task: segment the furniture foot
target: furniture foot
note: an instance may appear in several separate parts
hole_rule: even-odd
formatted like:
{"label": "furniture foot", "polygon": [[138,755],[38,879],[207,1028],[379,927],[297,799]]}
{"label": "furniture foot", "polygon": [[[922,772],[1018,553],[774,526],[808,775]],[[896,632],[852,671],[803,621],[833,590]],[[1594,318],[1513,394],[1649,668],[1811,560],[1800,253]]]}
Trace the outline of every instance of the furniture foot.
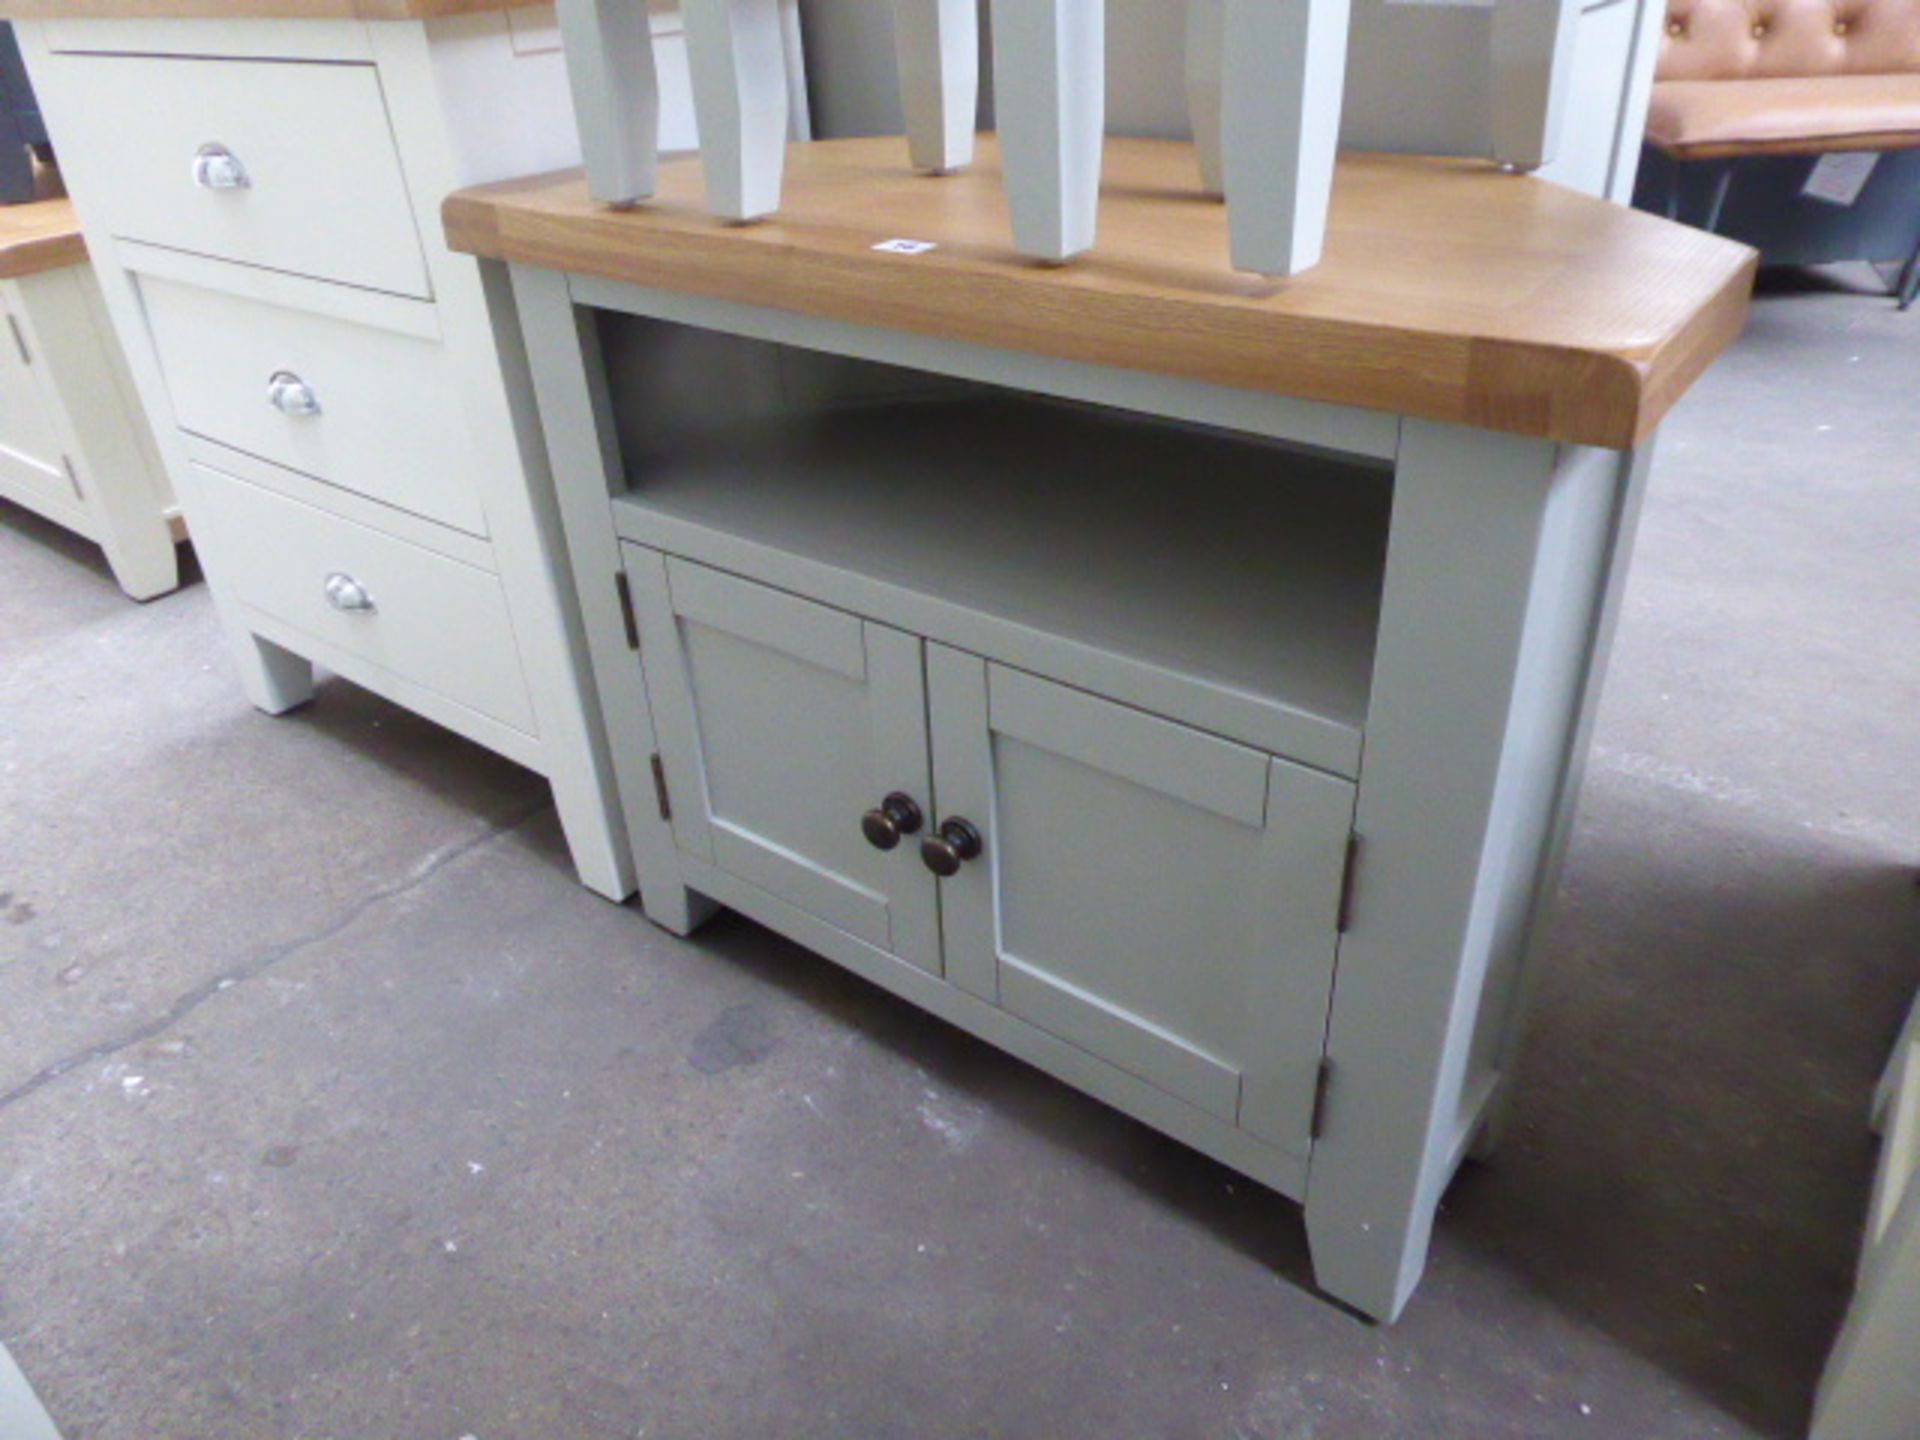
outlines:
{"label": "furniture foot", "polygon": [[1876,1088],[1869,1115],[1869,1127],[1873,1133],[1884,1135],[1895,1093],[1902,1056],[1909,1044],[1920,1043],[1920,995],[1917,995],[1898,1039],[1890,1052],[1889,1059]]}
{"label": "furniture foot", "polygon": [[603,3],[599,0],[559,0],[557,11],[591,193],[595,199],[620,208],[650,197],[656,186],[660,104],[650,13],[644,4]]}
{"label": "furniture foot", "polygon": [[1575,0],[1497,0],[1492,17],[1493,114],[1491,126],[1493,159],[1504,168],[1529,173],[1550,163],[1558,153],[1569,95],[1573,86],[1582,6]]}
{"label": "furniture foot", "polygon": [[1510,1112],[1509,1087],[1502,1086],[1490,1103],[1467,1148],[1466,1158],[1476,1163],[1487,1163],[1493,1160],[1505,1143],[1510,1125]]}
{"label": "furniture foot", "polygon": [[1223,124],[1223,166],[1234,269],[1272,277],[1292,276],[1315,266],[1322,256],[1341,120],[1350,13],[1349,0],[1227,0]]}
{"label": "furniture foot", "polygon": [[766,217],[779,209],[786,144],[791,120],[783,18],[778,0],[688,0],[683,9],[700,146],[711,213],[725,220],[744,221]]}
{"label": "furniture foot", "polygon": [[1226,61],[1226,0],[1188,0],[1188,19],[1186,35],[1186,85],[1189,121],[1193,135],[1204,191],[1212,197],[1224,197],[1225,187],[1222,148],[1223,99]]}
{"label": "furniture foot", "polygon": [[606,790],[588,778],[554,775],[550,777],[561,825],[579,878],[585,886],[615,903],[623,903],[635,891],[634,866],[623,823]]}
{"label": "furniture foot", "polygon": [[648,919],[676,936],[687,937],[713,917],[722,908],[717,902],[674,881],[661,880],[650,883],[646,875],[640,877],[641,906]]}
{"label": "furniture foot", "polygon": [[1895,288],[1899,310],[1905,311],[1911,308],[1920,293],[1920,241],[1916,241],[1914,249],[1903,266]]}
{"label": "furniture foot", "polygon": [[1105,0],[995,0],[992,7],[994,84],[1004,169],[1016,249],[1035,258],[1061,263],[1093,247],[1096,235],[1105,110]]}
{"label": "furniture foot", "polygon": [[1714,188],[1710,198],[1705,218],[1701,227],[1710,233],[1717,233],[1730,188],[1734,170],[1734,162],[1724,162],[1714,181]]}
{"label": "furniture foot", "polygon": [[243,632],[234,646],[243,689],[251,704],[270,715],[282,714],[310,701],[313,694],[313,667],[310,661],[259,635]]}
{"label": "furniture foot", "polygon": [[1396,1321],[1424,1271],[1431,1234],[1431,1217],[1416,1224],[1394,1226],[1316,1211],[1310,1199],[1306,1211],[1307,1232],[1316,1286],[1326,1294],[1379,1323],[1390,1324]]}
{"label": "furniture foot", "polygon": [[964,168],[973,161],[979,80],[979,21],[977,0],[894,0],[894,18],[903,111],[906,119],[911,161],[915,168],[940,175]]}
{"label": "furniture foot", "polygon": [[177,550],[163,520],[159,525],[157,536],[134,547],[120,544],[106,544],[103,548],[108,564],[120,588],[132,599],[145,602],[177,589],[180,582]]}

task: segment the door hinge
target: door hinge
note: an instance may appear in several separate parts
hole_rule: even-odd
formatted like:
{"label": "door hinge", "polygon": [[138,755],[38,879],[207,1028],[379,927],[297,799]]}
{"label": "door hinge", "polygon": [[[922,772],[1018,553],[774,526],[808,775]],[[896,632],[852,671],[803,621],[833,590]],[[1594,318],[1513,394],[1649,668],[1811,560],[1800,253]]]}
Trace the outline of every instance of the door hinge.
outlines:
{"label": "door hinge", "polygon": [[7,321],[23,365],[33,365],[32,356],[22,328],[16,316],[8,313]]}
{"label": "door hinge", "polygon": [[84,502],[85,498],[83,488],[77,474],[76,468],[70,457],[63,453],[61,459],[63,467],[76,500]]}
{"label": "door hinge", "polygon": [[1309,1130],[1311,1140],[1318,1141],[1323,1137],[1328,1099],[1333,1072],[1333,1063],[1330,1058],[1323,1057],[1319,1064],[1316,1080]]}
{"label": "door hinge", "polygon": [[1360,858],[1363,847],[1362,837],[1357,832],[1350,835],[1347,844],[1341,882],[1337,921],[1337,933],[1345,935],[1352,926]]}
{"label": "door hinge", "polygon": [[626,573],[623,569],[616,572],[615,585],[628,648],[637,653],[641,648],[630,583]]}
{"label": "door hinge", "polygon": [[650,764],[656,794],[659,816],[662,821],[670,823],[672,819],[672,808],[661,756],[656,752],[650,756]]}

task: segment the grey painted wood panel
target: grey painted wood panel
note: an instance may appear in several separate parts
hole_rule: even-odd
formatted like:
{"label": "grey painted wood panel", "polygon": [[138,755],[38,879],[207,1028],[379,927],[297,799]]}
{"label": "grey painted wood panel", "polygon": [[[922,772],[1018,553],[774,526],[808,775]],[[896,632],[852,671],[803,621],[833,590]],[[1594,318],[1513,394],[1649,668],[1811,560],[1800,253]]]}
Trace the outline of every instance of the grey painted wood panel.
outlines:
{"label": "grey painted wood panel", "polygon": [[927,802],[931,784],[925,738],[925,696],[918,640],[825,606],[633,546],[627,556],[673,807],[673,831],[682,848],[859,938],[933,971],[940,969],[933,883],[908,842],[891,852],[875,851],[861,835],[861,817],[894,790]]}
{"label": "grey painted wood panel", "polygon": [[1436,1205],[1462,1150],[1462,1114],[1470,1108],[1474,1032],[1489,974],[1521,936],[1530,901],[1543,880],[1568,720],[1597,655],[1573,644],[1574,664],[1561,664],[1571,616],[1586,638],[1609,579],[1603,542],[1632,461],[1444,425],[1406,421],[1356,823],[1365,840],[1353,926],[1343,938],[1327,1042],[1334,1073],[1325,1138],[1316,1145],[1306,1208],[1318,1282],[1345,1301],[1384,1320],[1396,1317],[1423,1270]]}
{"label": "grey painted wood panel", "polygon": [[1305,1195],[1306,1161],[1268,1145],[1247,1131],[1217,1119],[1112,1064],[922,970],[817,920],[774,896],[698,860],[682,861],[686,880],[715,899],[989,1043],[1211,1157],[1289,1198]]}
{"label": "grey painted wood panel", "polygon": [[[942,817],[957,813],[950,778],[967,799],[991,797],[992,807],[963,812],[987,837],[984,856],[942,886],[950,971],[979,977],[991,965],[1000,1006],[1223,1120],[1237,1122],[1288,1152],[1304,1156],[1332,973],[1340,875],[1354,792],[1348,784],[1062,686],[935,648],[934,715]],[[1269,769],[1281,782],[1282,808],[1270,810]],[[990,943],[989,955],[962,952]]]}
{"label": "grey painted wood panel", "polygon": [[1389,489],[1386,475],[1276,446],[1075,407],[988,397],[933,404],[896,404],[744,422],[719,435],[685,437],[673,449],[628,456],[631,493],[615,502],[616,522],[627,537],[813,594],[913,631],[1072,681],[1329,770],[1352,773],[1358,761],[1385,552]]}
{"label": "grey painted wood panel", "polygon": [[640,660],[626,640],[633,619],[616,582],[623,571],[621,548],[609,516],[610,492],[624,484],[596,326],[572,305],[564,277],[552,272],[510,267],[511,285],[548,456],[555,503],[563,530],[600,712],[596,734],[604,733],[639,892],[647,917],[675,933],[686,934],[713,913],[713,903],[690,892],[679,875],[671,829],[655,807],[650,756],[659,749]]}

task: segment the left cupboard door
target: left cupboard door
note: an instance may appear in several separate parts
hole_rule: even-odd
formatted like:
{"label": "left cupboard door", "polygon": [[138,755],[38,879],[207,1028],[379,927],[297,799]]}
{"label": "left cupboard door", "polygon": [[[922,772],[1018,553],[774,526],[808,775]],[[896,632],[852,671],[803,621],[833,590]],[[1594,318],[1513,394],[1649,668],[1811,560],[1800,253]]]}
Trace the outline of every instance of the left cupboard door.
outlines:
{"label": "left cupboard door", "polygon": [[931,973],[941,972],[936,887],[918,852],[932,808],[922,641],[898,631],[763,585],[629,543],[624,550],[678,849]]}

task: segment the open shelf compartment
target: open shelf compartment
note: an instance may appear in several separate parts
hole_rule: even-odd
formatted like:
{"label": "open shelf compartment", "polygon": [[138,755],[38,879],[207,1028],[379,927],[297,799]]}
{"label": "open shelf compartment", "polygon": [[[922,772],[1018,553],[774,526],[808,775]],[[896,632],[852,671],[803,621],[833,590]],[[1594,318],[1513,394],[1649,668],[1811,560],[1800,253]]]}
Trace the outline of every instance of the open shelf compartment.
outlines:
{"label": "open shelf compartment", "polygon": [[629,491],[613,504],[622,537],[762,581],[1134,704],[1336,773],[1355,774],[1369,691],[1392,493],[1389,469],[1248,437],[623,316],[602,315],[603,347]]}

